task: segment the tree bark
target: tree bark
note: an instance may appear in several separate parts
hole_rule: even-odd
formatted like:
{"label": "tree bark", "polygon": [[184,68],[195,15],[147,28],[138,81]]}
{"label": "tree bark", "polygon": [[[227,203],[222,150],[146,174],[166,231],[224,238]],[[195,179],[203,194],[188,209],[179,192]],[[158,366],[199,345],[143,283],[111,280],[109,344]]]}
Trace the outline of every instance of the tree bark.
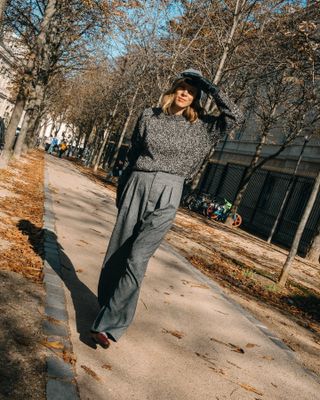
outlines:
{"label": "tree bark", "polygon": [[16,143],[14,149],[13,154],[14,158],[19,159],[23,150],[24,145],[29,125],[32,123],[32,116],[30,112],[26,112],[20,132]]}
{"label": "tree bark", "polygon": [[2,35],[2,29],[3,15],[6,8],[6,6],[7,0],[0,0],[0,38]]}
{"label": "tree bark", "polygon": [[[27,148],[33,143],[34,133],[37,123],[39,120],[41,109],[41,105],[43,101],[45,87],[39,84],[38,84],[34,90],[34,94],[30,99],[26,108],[26,113],[21,130],[16,143],[13,154],[15,158],[19,158],[23,149],[25,144]],[[26,144],[26,138],[28,139]]]}
{"label": "tree bark", "polygon": [[14,109],[8,126],[6,132],[5,139],[5,143],[3,151],[0,156],[0,168],[6,168],[8,164],[11,157],[13,145],[15,140],[16,131],[22,116],[25,104],[25,98],[21,89],[18,94]]}
{"label": "tree bark", "polygon": [[233,220],[232,215],[236,213],[239,206],[243,197],[245,191],[249,183],[251,177],[256,168],[255,168],[257,164],[261,154],[263,146],[266,140],[268,129],[264,129],[263,133],[262,133],[260,142],[257,144],[255,153],[249,166],[245,173],[244,177],[242,179],[239,190],[234,201],[230,214],[226,220],[226,224],[232,226]]}
{"label": "tree bark", "polygon": [[122,143],[131,119],[133,113],[136,100],[137,97],[140,89],[139,85],[138,85],[135,91],[133,98],[132,98],[130,107],[128,115],[126,121],[124,125],[118,142],[111,162],[108,168],[108,174],[111,175],[112,170],[116,162]]}
{"label": "tree bark", "polygon": [[98,169],[100,164],[103,153],[105,150],[105,148],[109,139],[110,131],[110,127],[113,120],[117,112],[118,108],[120,102],[118,101],[115,106],[112,113],[110,118],[105,129],[104,134],[104,138],[100,147],[99,152],[95,161],[93,171],[96,172],[97,172]]}
{"label": "tree bark", "polygon": [[220,60],[219,66],[215,75],[215,77],[213,83],[217,85],[221,80],[224,68],[230,49],[231,44],[240,20],[240,0],[237,0],[236,2],[233,20],[233,23],[227,39],[225,44],[224,49],[222,56]]}
{"label": "tree bark", "polygon": [[285,286],[288,276],[291,267],[298,249],[299,244],[305,227],[312,210],[318,194],[320,186],[320,172],[318,172],[311,194],[298,227],[295,235],[293,241],[291,248],[281,272],[278,282],[281,287]]}
{"label": "tree bark", "polygon": [[103,154],[107,143],[109,138],[110,132],[110,126],[107,126],[107,127],[104,132],[104,138],[101,145],[96,159],[94,164],[93,171],[96,173],[99,167],[101,160]]}
{"label": "tree bark", "polygon": [[274,233],[282,216],[287,200],[292,188],[294,181],[295,178],[297,174],[299,166],[301,162],[304,149],[306,145],[310,138],[306,138],[304,142],[300,152],[299,158],[298,159],[293,173],[291,177],[290,178],[288,186],[279,211],[268,238],[266,243],[271,243]]}
{"label": "tree bark", "polygon": [[[213,82],[217,86],[221,80],[225,64],[230,51],[230,48],[237,28],[239,24],[240,16],[241,11],[240,0],[237,0],[236,2],[233,20],[233,23],[225,44],[222,56],[221,57],[218,68],[215,75]],[[192,183],[191,190],[194,191],[198,186],[201,179],[202,175],[206,169],[211,158],[214,152],[214,147],[212,147],[209,153],[206,157],[200,169],[194,178]],[[212,100],[209,97],[205,105],[205,109],[208,109]]]}
{"label": "tree bark", "polygon": [[314,238],[311,246],[309,250],[307,255],[307,259],[315,264],[320,263],[320,222],[318,226],[317,232]]}
{"label": "tree bark", "polygon": [[[38,118],[40,114],[41,107],[44,97],[46,87],[48,83],[48,79],[50,64],[50,58],[51,50],[49,44],[57,41],[55,25],[53,19],[54,16],[57,12],[57,0],[49,0],[45,9],[43,20],[41,21],[40,32],[36,40],[37,44],[35,58],[38,62],[35,62],[31,59],[25,71],[26,77],[25,81],[28,83],[29,95],[27,100],[28,104],[27,114],[24,120],[23,125],[14,150],[14,156],[18,158],[20,156],[26,137],[28,137],[29,145],[34,141],[34,130],[37,124]],[[35,72],[35,78],[32,77]]]}

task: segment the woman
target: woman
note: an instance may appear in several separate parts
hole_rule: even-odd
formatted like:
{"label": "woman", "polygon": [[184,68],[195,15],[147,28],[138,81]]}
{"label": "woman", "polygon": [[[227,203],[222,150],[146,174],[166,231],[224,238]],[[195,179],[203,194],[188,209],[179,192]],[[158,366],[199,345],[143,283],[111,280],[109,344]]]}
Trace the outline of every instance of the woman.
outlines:
{"label": "woman", "polygon": [[[171,89],[163,95],[161,108],[146,109],[139,118],[132,136],[132,144],[128,154],[128,163],[119,182],[117,197],[118,217],[110,241],[99,280],[98,297],[101,309],[92,327],[91,334],[94,341],[106,349],[110,344],[109,339],[117,341],[132,322],[136,308],[141,284],[150,258],[159,246],[162,239],[170,227],[180,202],[184,181],[191,178],[197,171],[211,148],[240,117],[237,107],[218,91],[217,87],[202,77],[201,73],[192,69],[183,72],[175,81]],[[201,91],[205,91],[213,97],[220,111],[220,117],[206,116],[200,105]]]}

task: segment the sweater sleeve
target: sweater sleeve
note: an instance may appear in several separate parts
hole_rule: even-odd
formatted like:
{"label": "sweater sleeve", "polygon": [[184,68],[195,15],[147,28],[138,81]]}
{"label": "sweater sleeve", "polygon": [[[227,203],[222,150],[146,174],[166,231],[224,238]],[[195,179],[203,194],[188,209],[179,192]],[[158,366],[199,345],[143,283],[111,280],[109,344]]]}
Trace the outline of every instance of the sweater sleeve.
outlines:
{"label": "sweater sleeve", "polygon": [[139,157],[142,152],[143,148],[143,134],[144,116],[143,112],[138,119],[134,128],[131,139],[131,144],[127,153],[126,160],[124,166],[123,172],[121,176],[118,180],[117,190],[116,197],[116,206],[119,208],[121,197],[125,186],[129,179],[136,161]]}
{"label": "sweater sleeve", "polygon": [[235,103],[224,93],[220,90],[213,95],[213,97],[220,112],[220,114],[217,120],[216,128],[218,128],[223,136],[224,134],[229,132],[234,127],[242,124],[244,120],[244,117],[242,113]]}

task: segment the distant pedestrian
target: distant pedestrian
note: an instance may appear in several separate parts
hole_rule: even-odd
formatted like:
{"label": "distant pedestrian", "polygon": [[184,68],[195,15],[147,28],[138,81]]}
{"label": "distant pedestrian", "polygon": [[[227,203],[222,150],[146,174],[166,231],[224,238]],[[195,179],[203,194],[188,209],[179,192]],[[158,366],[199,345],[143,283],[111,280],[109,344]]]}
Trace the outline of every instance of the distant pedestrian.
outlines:
{"label": "distant pedestrian", "polygon": [[51,154],[55,151],[57,150],[59,143],[58,137],[54,136],[51,141],[50,148],[49,146],[48,153]]}
{"label": "distant pedestrian", "polygon": [[[211,148],[235,122],[239,121],[241,114],[236,106],[213,84],[203,77],[199,71],[186,70],[174,81],[172,86],[162,97],[161,108],[147,108],[139,118],[133,133],[131,147],[128,153],[128,163],[119,181],[116,203],[118,208],[118,215],[104,260],[98,286],[98,298],[101,308],[92,326],[92,338],[105,349],[110,345],[110,340],[117,341],[132,322],[135,312],[142,282],[149,260],[160,244],[162,239],[171,226],[180,202],[184,181],[194,176]],[[200,103],[202,91],[208,93],[213,97],[220,111],[220,116],[211,116],[206,114]]]}
{"label": "distant pedestrian", "polygon": [[59,146],[58,155],[59,158],[62,158],[62,156],[65,152],[67,150],[68,146],[65,140],[62,140],[62,141]]}
{"label": "distant pedestrian", "polygon": [[49,149],[52,142],[53,137],[51,134],[50,136],[45,138],[44,144],[45,148],[45,150],[47,153]]}
{"label": "distant pedestrian", "polygon": [[118,161],[117,161],[113,169],[112,174],[115,177],[121,177],[124,163],[122,162],[124,161],[120,160]]}

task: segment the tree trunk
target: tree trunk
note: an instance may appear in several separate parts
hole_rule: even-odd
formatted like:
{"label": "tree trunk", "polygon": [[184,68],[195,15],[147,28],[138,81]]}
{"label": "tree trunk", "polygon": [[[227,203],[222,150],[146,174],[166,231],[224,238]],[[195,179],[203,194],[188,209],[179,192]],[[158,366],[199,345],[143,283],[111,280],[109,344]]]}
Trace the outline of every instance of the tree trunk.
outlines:
{"label": "tree trunk", "polygon": [[3,151],[0,157],[0,168],[5,168],[7,166],[12,154],[12,150],[15,139],[16,132],[17,128],[22,116],[25,104],[25,98],[22,89],[20,89],[10,121],[6,131],[5,138],[5,143]]}
{"label": "tree trunk", "polygon": [[0,38],[2,35],[2,29],[3,15],[6,8],[6,6],[7,0],[0,0]]}
{"label": "tree trunk", "polygon": [[238,192],[235,199],[230,213],[226,221],[226,225],[233,226],[233,220],[232,215],[236,213],[239,206],[242,200],[245,191],[249,183],[250,179],[256,168],[255,168],[258,163],[262,150],[262,148],[266,140],[268,130],[266,128],[262,133],[260,142],[257,144],[255,153],[248,168],[247,169],[243,178],[242,179]]}
{"label": "tree trunk", "polygon": [[103,154],[109,138],[110,132],[110,126],[109,126],[105,129],[104,134],[104,138],[99,150],[99,152],[96,159],[94,164],[93,171],[96,173],[99,167],[101,160]]}
{"label": "tree trunk", "polygon": [[307,255],[307,259],[315,264],[320,263],[320,222],[317,229],[317,233],[316,233],[310,248]]}
{"label": "tree trunk", "polygon": [[288,186],[279,211],[268,238],[266,243],[271,243],[274,233],[282,216],[286,203],[292,188],[294,181],[295,178],[297,174],[299,166],[301,162],[303,154],[305,147],[309,140],[309,138],[307,138],[306,140],[305,138],[303,145],[301,149],[300,154],[298,159],[293,173],[291,177],[290,178]]}
{"label": "tree trunk", "polygon": [[79,130],[79,132],[76,138],[76,142],[74,152],[74,156],[77,157],[78,157],[80,148],[80,145],[82,138],[83,135],[81,130]]}
{"label": "tree trunk", "polygon": [[21,129],[17,141],[15,145],[13,154],[14,158],[15,158],[19,159],[23,150],[23,148],[27,134],[28,129],[33,120],[31,112],[26,112]]}
{"label": "tree trunk", "polygon": [[110,133],[110,127],[113,120],[117,112],[118,108],[120,102],[118,101],[115,106],[112,113],[110,118],[105,129],[104,134],[104,138],[100,147],[99,152],[95,161],[93,171],[96,172],[97,172],[98,169],[101,161],[101,159],[108,141]]}
{"label": "tree trunk", "polygon": [[[215,75],[213,82],[217,86],[221,80],[225,64],[230,51],[230,48],[239,23],[240,17],[240,0],[236,0],[235,10],[233,14],[233,23],[225,44],[222,56],[221,57],[218,68]],[[195,190],[198,186],[202,176],[208,165],[209,161],[212,156],[214,152],[214,147],[212,147],[210,151],[197,174],[193,180],[191,190]],[[205,105],[205,109],[208,109],[212,100],[209,97]]]}
{"label": "tree trunk", "polygon": [[[14,151],[14,156],[19,158],[26,138],[28,135],[29,144],[33,142],[34,134],[34,128],[36,127],[42,104],[45,92],[45,89],[48,83],[48,77],[50,65],[50,59],[51,49],[49,48],[50,40],[54,42],[58,40],[57,34],[55,36],[56,28],[52,24],[54,15],[57,13],[57,0],[49,0],[46,6],[44,15],[41,24],[40,32],[36,39],[35,56],[40,63],[35,64],[31,57],[25,72],[25,81],[28,87],[30,95],[26,101],[28,101],[28,109],[24,119],[22,128],[17,141]],[[40,70],[35,71],[35,67]]]}
{"label": "tree trunk", "polygon": [[212,147],[209,153],[206,157],[199,170],[196,175],[192,181],[191,188],[190,188],[192,192],[196,191],[199,185],[199,183],[204,172],[207,167],[210,160],[214,153],[215,148],[213,147]]}
{"label": "tree trunk", "polygon": [[236,1],[235,9],[233,15],[233,24],[229,33],[229,35],[224,46],[224,50],[222,56],[220,60],[219,66],[215,75],[215,77],[213,83],[217,85],[220,81],[222,77],[222,74],[224,69],[225,63],[229,54],[231,44],[237,28],[239,23],[240,15],[240,0]]}
{"label": "tree trunk", "polygon": [[133,113],[136,100],[138,94],[140,89],[139,85],[138,85],[135,91],[134,95],[132,99],[131,104],[127,118],[123,128],[118,142],[111,162],[108,168],[108,174],[111,175],[111,172],[116,162],[122,143],[128,127],[130,121]]}
{"label": "tree trunk", "polygon": [[278,282],[280,286],[284,287],[286,283],[290,269],[294,260],[294,258],[297,252],[301,237],[316,200],[319,191],[320,183],[320,172],[318,172],[311,194],[298,227],[289,253],[280,275]]}
{"label": "tree trunk", "polygon": [[22,127],[15,146],[13,154],[15,158],[19,158],[24,147],[25,144],[27,149],[29,147],[33,144],[34,132],[36,129],[37,125],[40,121],[40,116],[41,104],[43,100],[44,92],[44,87],[38,85],[35,89],[35,97],[30,100],[28,104],[25,117],[23,121]]}

